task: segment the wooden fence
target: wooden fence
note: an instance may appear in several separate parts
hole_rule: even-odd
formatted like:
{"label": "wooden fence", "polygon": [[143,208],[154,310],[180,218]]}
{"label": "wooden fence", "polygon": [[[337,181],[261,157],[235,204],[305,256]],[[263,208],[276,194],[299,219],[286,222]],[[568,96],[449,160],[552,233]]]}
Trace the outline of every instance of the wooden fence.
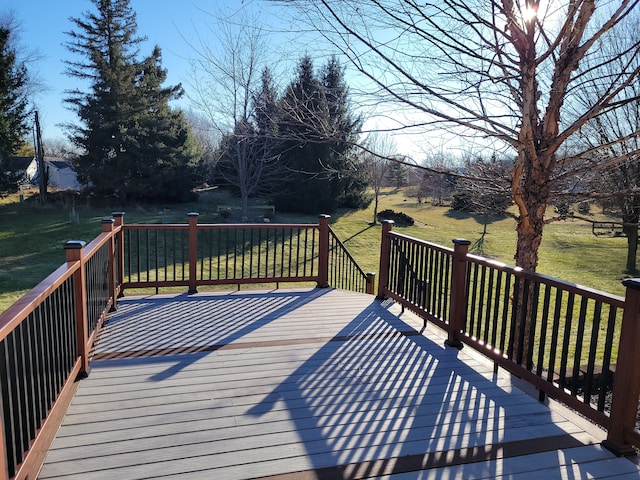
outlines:
{"label": "wooden fence", "polygon": [[640,329],[639,319],[640,280],[623,281],[627,289],[626,299],[468,254],[469,241],[453,239],[454,248],[447,248],[391,231],[393,222],[383,223],[380,262],[378,296],[392,298],[409,309],[448,332],[447,344],[459,348],[466,344],[479,351],[500,366],[534,385],[540,392],[541,399],[548,395],[561,401],[608,430],[608,438],[604,445],[618,454],[635,453],[635,448],[640,446],[640,436],[636,424],[640,386]]}

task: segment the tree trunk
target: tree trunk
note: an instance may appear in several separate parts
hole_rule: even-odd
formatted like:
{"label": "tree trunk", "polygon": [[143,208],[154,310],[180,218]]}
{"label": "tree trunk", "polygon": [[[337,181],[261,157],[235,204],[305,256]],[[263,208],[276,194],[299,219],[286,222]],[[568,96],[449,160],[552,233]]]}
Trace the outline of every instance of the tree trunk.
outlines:
{"label": "tree trunk", "polygon": [[377,218],[379,202],[379,189],[374,189],[374,202],[373,219],[372,224],[375,225],[377,224]]}
{"label": "tree trunk", "polygon": [[[516,266],[532,271],[536,270],[539,258],[538,251],[541,244],[544,224],[544,217],[549,203],[550,193],[549,179],[554,159],[542,157],[535,153],[536,158],[520,161],[514,172],[512,189],[514,202],[518,208],[519,214],[516,225],[517,239],[516,253],[514,257]],[[525,152],[522,156],[529,156]]]}
{"label": "tree trunk", "polygon": [[638,215],[633,218],[625,218],[624,220],[625,224],[623,229],[627,237],[627,253],[625,273],[633,275],[637,274],[636,262],[638,238]]}
{"label": "tree trunk", "polygon": [[[545,212],[549,203],[550,193],[549,179],[555,160],[553,156],[547,157],[534,150],[532,154],[524,150],[520,152],[520,161],[514,171],[513,183],[514,201],[520,211],[516,226],[517,236],[517,244],[515,258],[516,266],[533,271],[537,268],[539,256],[538,252],[542,239]],[[513,305],[515,316],[514,337],[510,340],[513,351],[513,359],[525,362],[532,344],[529,337],[531,325],[535,314],[532,310],[533,297],[530,289],[524,289],[524,282],[521,282],[517,292],[513,291],[513,297],[518,300]]]}
{"label": "tree trunk", "polygon": [[41,204],[45,204],[47,200],[47,191],[49,178],[48,177],[48,173],[44,159],[44,151],[42,143],[41,130],[39,119],[38,111],[35,112],[36,136],[36,150],[37,166],[39,173],[38,183],[39,185],[39,201]]}
{"label": "tree trunk", "polygon": [[248,195],[244,192],[241,197],[241,212],[242,222],[247,222],[249,221],[248,212]]}

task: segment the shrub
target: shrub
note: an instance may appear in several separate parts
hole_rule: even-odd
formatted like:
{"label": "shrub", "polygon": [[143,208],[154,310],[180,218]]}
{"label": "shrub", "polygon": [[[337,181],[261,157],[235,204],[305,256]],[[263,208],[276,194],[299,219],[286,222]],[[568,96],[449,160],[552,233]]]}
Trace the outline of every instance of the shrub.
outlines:
{"label": "shrub", "polygon": [[396,226],[405,227],[414,225],[414,219],[410,216],[402,212],[396,212],[390,209],[382,211],[378,213],[378,221],[389,220],[393,220]]}
{"label": "shrub", "polygon": [[584,200],[578,204],[578,209],[579,213],[585,215],[590,213],[590,203],[588,200]]}

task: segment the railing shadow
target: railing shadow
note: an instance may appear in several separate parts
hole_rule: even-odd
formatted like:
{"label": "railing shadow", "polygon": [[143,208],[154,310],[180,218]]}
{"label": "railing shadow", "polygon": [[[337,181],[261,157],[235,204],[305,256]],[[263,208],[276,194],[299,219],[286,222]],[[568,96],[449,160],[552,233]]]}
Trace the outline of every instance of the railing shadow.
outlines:
{"label": "railing shadow", "polygon": [[[426,466],[442,460],[443,452],[454,452],[461,464],[467,462],[471,450],[475,461],[489,460],[496,452],[489,449],[485,452],[482,447],[510,441],[528,440],[538,426],[549,422],[549,410],[525,395],[497,385],[491,371],[484,376],[457,358],[457,349],[447,349],[416,333],[413,328],[373,303],[306,361],[258,404],[248,410],[248,414],[265,421],[279,402],[283,402],[311,461],[320,478],[350,479],[420,470]],[[499,473],[495,462],[488,462],[473,471],[491,478]],[[526,426],[521,424],[523,411],[527,416]],[[560,435],[565,432],[558,427],[555,434]],[[478,456],[477,448],[485,453]]]}
{"label": "railing shadow", "polygon": [[367,227],[361,230],[342,241],[342,243],[346,244],[350,241],[363,234],[369,230],[375,227],[375,225],[368,225]]}
{"label": "railing shadow", "polygon": [[176,374],[197,360],[200,355],[182,355],[186,353],[205,355],[241,339],[288,313],[325,294],[329,290],[315,289],[310,291],[275,291],[261,294],[235,292],[230,294],[164,295],[120,300],[118,311],[111,314],[99,335],[94,353],[93,360],[117,359],[127,365],[132,358],[149,357],[146,362],[167,362],[171,364],[167,369],[152,376],[151,381],[161,381]]}
{"label": "railing shadow", "polygon": [[[198,353],[140,358],[121,356],[96,364],[111,367],[154,363],[157,368],[135,372],[154,382],[168,379],[218,348],[239,349],[223,353],[185,373],[197,388],[183,391],[183,386],[153,383],[127,396],[120,408],[132,408],[123,418],[121,410],[108,408],[104,415],[90,418],[94,428],[127,432],[131,439],[116,439],[118,456],[104,457],[97,446],[96,467],[85,462],[87,446],[73,446],[73,425],[62,455],[82,459],[71,467],[59,460],[57,467],[82,471],[111,468],[119,472],[138,462],[143,451],[166,460],[147,464],[149,477],[171,468],[208,478],[256,478],[307,478],[340,479],[377,478],[406,473],[395,478],[441,478],[438,471],[421,472],[446,465],[448,478],[492,478],[529,473],[528,478],[538,478],[538,459],[544,457],[549,476],[556,477],[561,465],[567,465],[568,478],[595,477],[593,448],[581,443],[585,436],[574,438],[567,427],[568,422],[552,415],[548,408],[512,386],[508,379],[494,376],[492,365],[473,356],[442,345],[442,338],[428,328],[426,338],[414,330],[418,322],[410,313],[399,316],[387,305],[369,299],[352,303],[338,296],[321,298],[332,290],[318,289],[304,292],[280,291],[261,293],[203,294],[171,297],[176,307],[167,315],[168,299],[157,298],[127,299],[131,311],[112,318],[109,326],[119,341],[113,340],[102,352],[123,352],[125,346],[135,352],[153,339],[162,341],[166,352],[189,351]],[[173,410],[172,402],[182,403],[185,396],[195,414],[184,417],[182,407]],[[92,397],[88,397],[77,413],[95,415]],[[130,315],[148,323],[143,328],[131,329]],[[92,392],[110,394],[113,383]],[[123,401],[117,393],[101,402]],[[171,334],[185,341],[177,344],[168,341]],[[193,448],[192,457],[184,458],[184,448]],[[313,329],[321,321],[332,322],[324,328]],[[120,369],[109,369],[119,383]],[[110,430],[101,439],[112,441]],[[170,408],[146,411],[166,404]],[[143,333],[154,325],[157,332]],[[107,417],[117,424],[107,427]],[[142,411],[150,417],[138,419]]]}

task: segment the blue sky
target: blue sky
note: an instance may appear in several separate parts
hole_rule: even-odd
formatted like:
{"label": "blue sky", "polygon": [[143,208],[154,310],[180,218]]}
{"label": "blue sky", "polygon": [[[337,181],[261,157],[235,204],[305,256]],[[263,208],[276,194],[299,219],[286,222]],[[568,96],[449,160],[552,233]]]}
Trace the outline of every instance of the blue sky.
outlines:
{"label": "blue sky", "polygon": [[[161,47],[163,55],[163,65],[168,71],[167,85],[182,83],[189,94],[190,67],[188,58],[195,55],[191,44],[198,45],[200,37],[212,41],[211,29],[216,30],[216,14],[232,18],[242,8],[248,9],[259,17],[259,21],[269,30],[267,40],[280,70],[287,77],[278,79],[284,86],[294,74],[300,57],[307,52],[311,55],[317,67],[323,64],[328,56],[335,53],[312,32],[283,33],[293,29],[289,23],[293,15],[292,11],[261,0],[131,0],[130,5],[136,11],[139,35],[148,37],[148,41],[140,47],[141,55],[148,55],[155,44]],[[4,0],[0,6],[0,15],[12,11],[21,26],[20,43],[25,49],[36,51],[41,57],[32,67],[45,87],[34,100],[40,116],[45,142],[66,136],[59,124],[75,122],[76,115],[66,108],[63,101],[64,91],[77,85],[77,81],[64,74],[65,66],[63,61],[71,59],[71,55],[64,46],[69,37],[64,33],[74,29],[69,17],[82,17],[84,12],[94,9],[90,0]],[[401,152],[415,157],[415,146],[407,134],[393,138]],[[356,80],[347,77],[353,93],[357,87]],[[186,95],[179,106],[189,109],[189,101]]]}
{"label": "blue sky", "polygon": [[[63,133],[57,124],[74,120],[75,114],[66,109],[63,103],[64,91],[75,81],[65,75],[63,61],[72,58],[63,44],[69,39],[64,33],[73,29],[69,17],[82,17],[83,12],[94,9],[89,0],[3,0],[0,12],[12,11],[21,25],[20,42],[26,49],[37,51],[42,58],[33,65],[46,89],[37,96],[36,103],[40,114],[44,139],[60,137]],[[136,11],[139,35],[148,37],[148,41],[141,46],[141,55],[148,55],[156,43],[162,48],[164,66],[168,71],[168,84],[184,83],[188,79],[189,67],[187,59],[193,53],[188,41],[194,41],[196,33],[208,31],[207,23],[211,23],[213,18],[209,13],[225,4],[226,10],[232,10],[242,2],[230,0],[224,2],[216,1],[132,0],[130,5]]]}

